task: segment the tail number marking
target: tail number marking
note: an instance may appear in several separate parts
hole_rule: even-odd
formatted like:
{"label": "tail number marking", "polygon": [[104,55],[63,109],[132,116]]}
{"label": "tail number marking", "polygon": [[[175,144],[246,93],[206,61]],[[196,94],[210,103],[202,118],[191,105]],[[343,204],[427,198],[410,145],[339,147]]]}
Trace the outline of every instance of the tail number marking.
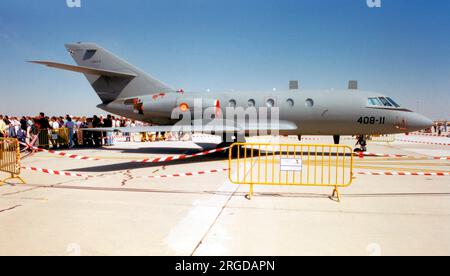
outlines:
{"label": "tail number marking", "polygon": [[357,122],[361,124],[369,125],[373,125],[378,124],[384,125],[386,120],[385,117],[360,117]]}

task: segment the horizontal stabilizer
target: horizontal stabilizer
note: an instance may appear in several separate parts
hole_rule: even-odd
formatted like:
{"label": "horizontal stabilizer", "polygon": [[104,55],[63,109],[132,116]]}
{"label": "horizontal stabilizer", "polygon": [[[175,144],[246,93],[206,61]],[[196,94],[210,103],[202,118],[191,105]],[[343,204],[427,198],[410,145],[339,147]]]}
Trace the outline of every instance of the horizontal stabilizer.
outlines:
{"label": "horizontal stabilizer", "polygon": [[134,78],[138,76],[135,74],[121,72],[108,70],[98,69],[89,67],[75,66],[71,65],[52,62],[44,61],[29,61],[30,63],[39,64],[54,68],[81,73],[85,74],[103,76],[111,77],[130,78]]}

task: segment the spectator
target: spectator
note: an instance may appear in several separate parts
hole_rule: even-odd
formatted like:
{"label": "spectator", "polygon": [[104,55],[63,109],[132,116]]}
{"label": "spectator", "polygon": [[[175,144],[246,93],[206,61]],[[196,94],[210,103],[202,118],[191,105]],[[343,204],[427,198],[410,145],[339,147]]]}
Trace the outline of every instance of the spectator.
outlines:
{"label": "spectator", "polygon": [[0,138],[6,137],[7,133],[8,132],[6,132],[8,128],[4,120],[4,119],[3,115],[0,115]]}
{"label": "spectator", "polygon": [[[114,119],[111,115],[107,115],[107,117],[108,118],[104,119],[103,127],[108,128],[114,127],[113,126]],[[112,145],[112,132],[107,132],[106,145],[108,146]]]}
{"label": "spectator", "polygon": [[10,120],[9,129],[9,137],[16,138],[17,138],[18,122],[16,119],[17,118],[12,117]]}
{"label": "spectator", "polygon": [[20,121],[20,125],[22,130],[26,132],[28,128],[28,119],[27,121],[26,117],[22,117]]}
{"label": "spectator", "polygon": [[73,139],[74,135],[74,131],[75,125],[72,120],[70,116],[68,115],[67,114],[66,120],[65,127],[68,128],[69,132],[69,148],[73,148],[74,146],[74,141]]}
{"label": "spectator", "polygon": [[60,125],[57,118],[56,117],[52,117],[50,123],[50,124],[53,129],[57,129],[60,128]]}
{"label": "spectator", "polygon": [[39,129],[52,129],[52,127],[51,127],[48,119],[42,111],[39,116],[38,121]]}
{"label": "spectator", "polygon": [[[100,147],[102,144],[101,137],[100,133],[95,131],[95,132],[92,133],[93,137],[94,146],[96,147]],[[97,128],[102,127],[102,123],[100,118],[95,115],[93,117],[92,124],[92,128]]]}

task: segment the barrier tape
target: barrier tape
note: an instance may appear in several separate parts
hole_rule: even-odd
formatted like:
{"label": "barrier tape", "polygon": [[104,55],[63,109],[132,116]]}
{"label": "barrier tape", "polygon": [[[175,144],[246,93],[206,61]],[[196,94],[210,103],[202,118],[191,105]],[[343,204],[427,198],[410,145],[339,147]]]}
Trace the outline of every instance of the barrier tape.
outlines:
{"label": "barrier tape", "polygon": [[[386,154],[370,153],[366,152],[362,154],[365,156],[372,157],[380,157],[399,158],[409,158],[424,159],[424,158],[432,160],[450,160],[450,157],[430,157],[422,156],[424,157],[416,156],[412,156],[396,154]],[[355,155],[359,155],[359,153],[355,153]]]}
{"label": "barrier tape", "polygon": [[59,176],[76,177],[91,178],[95,176],[80,174],[81,173],[76,173],[64,171],[59,171],[47,169],[32,167],[22,167],[22,169],[35,172],[40,172],[46,174]]}
{"label": "barrier tape", "polygon": [[[136,163],[159,163],[168,162],[172,161],[177,160],[187,159],[195,157],[208,155],[214,153],[225,151],[230,147],[223,148],[215,149],[189,155],[170,156],[163,158],[146,159],[140,160],[133,160],[129,162]],[[27,148],[40,152],[45,152],[72,159],[88,161],[98,161],[102,160],[102,159],[85,156],[76,155],[63,152],[58,152],[53,150],[49,150],[37,148],[29,144],[21,143],[23,145],[27,146]]]}
{"label": "barrier tape", "polygon": [[362,175],[382,176],[450,176],[450,172],[355,172],[355,174]]}
{"label": "barrier tape", "polygon": [[227,168],[225,169],[217,169],[205,171],[201,171],[193,172],[183,173],[168,175],[147,176],[138,176],[133,178],[146,178],[153,179],[170,178],[187,177],[201,175],[212,174],[217,173],[226,172],[230,169]]}
{"label": "barrier tape", "polygon": [[433,145],[446,146],[450,146],[450,143],[442,143],[434,142],[420,141],[416,141],[401,139],[397,139],[396,141],[400,142],[413,143],[420,144]]}
{"label": "barrier tape", "polygon": [[[142,176],[132,177],[135,179],[139,179],[146,178],[151,179],[160,178],[158,179],[165,178],[190,177],[191,176],[204,175],[224,172],[228,171],[228,167],[223,169],[217,169],[201,171],[193,172],[181,173],[169,175]],[[22,167],[22,169],[30,171],[43,173],[46,174],[58,176],[76,177],[89,178],[93,178],[97,176],[79,174],[81,173],[76,173],[64,171],[60,171],[40,168],[32,167]]]}
{"label": "barrier tape", "polygon": [[35,147],[29,144],[23,143],[19,143],[27,147],[27,149],[31,149],[33,151],[41,152],[45,152],[56,155],[72,159],[90,161],[98,161],[101,159],[96,158],[92,158],[92,157],[76,155],[63,152],[59,152],[52,150],[48,150]]}
{"label": "barrier tape", "polygon": [[409,135],[406,136],[421,136],[436,137],[448,137],[448,135],[450,135],[450,134],[447,135],[443,134],[439,135],[440,134],[424,133],[412,133]]}
{"label": "barrier tape", "polygon": [[195,157],[208,155],[214,153],[221,152],[225,151],[229,149],[229,147],[224,147],[226,148],[222,148],[210,150],[202,152],[189,155],[185,155],[173,156],[162,158],[147,159],[139,160],[132,161],[130,162],[137,163],[159,163],[168,162],[176,160],[180,160],[187,159]]}

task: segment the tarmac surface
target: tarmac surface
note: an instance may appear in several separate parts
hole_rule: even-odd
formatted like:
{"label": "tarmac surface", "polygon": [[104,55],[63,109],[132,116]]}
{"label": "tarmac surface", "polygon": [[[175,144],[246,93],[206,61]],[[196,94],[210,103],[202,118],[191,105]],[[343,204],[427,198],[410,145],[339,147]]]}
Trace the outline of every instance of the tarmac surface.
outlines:
{"label": "tarmac surface", "polygon": [[[195,144],[184,142],[133,143],[129,142],[102,149],[77,149],[66,151],[72,154],[100,158],[94,161],[76,160],[41,151],[22,159],[22,166],[81,173],[95,177],[68,177],[23,170],[21,176],[28,184],[20,184],[12,179],[0,188],[0,255],[258,255],[450,255],[450,176],[392,176],[356,175],[350,187],[341,189],[341,203],[329,199],[332,187],[301,187],[255,186],[255,194],[251,201],[246,198],[250,186],[230,184],[227,171],[199,175],[161,178],[146,177],[223,169],[228,168],[228,154],[218,153],[164,163],[138,163],[130,161],[152,158],[161,158],[199,152]],[[450,160],[433,160],[428,157],[450,157],[450,137],[397,136],[398,141],[391,143],[370,143],[367,151],[375,153],[408,155],[404,158],[384,157],[354,158],[354,172],[450,172]],[[301,143],[332,143],[332,137],[310,137],[312,141],[305,140]],[[344,139],[343,143],[354,147],[354,140]],[[299,142],[290,137],[281,140],[293,143]],[[8,176],[0,173],[0,179]]]}

